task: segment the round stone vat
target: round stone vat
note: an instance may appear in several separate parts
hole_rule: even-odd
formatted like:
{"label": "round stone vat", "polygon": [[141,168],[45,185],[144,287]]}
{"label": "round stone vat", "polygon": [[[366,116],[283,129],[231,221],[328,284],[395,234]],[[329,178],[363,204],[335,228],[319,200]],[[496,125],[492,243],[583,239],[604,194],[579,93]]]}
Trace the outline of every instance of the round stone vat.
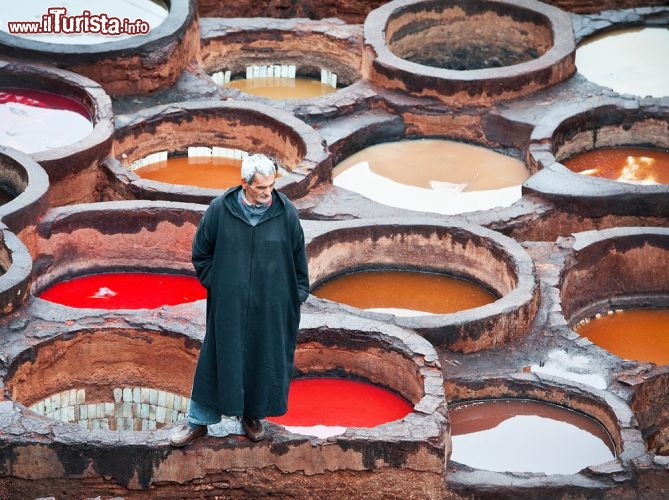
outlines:
{"label": "round stone vat", "polygon": [[42,167],[29,156],[21,152],[0,146],[0,196],[2,200],[0,207],[0,220],[13,232],[26,241],[32,240],[27,234],[31,234],[38,219],[45,214],[49,206],[48,194],[49,184],[48,176]]}
{"label": "round stone vat", "polygon": [[145,199],[183,201],[208,204],[214,197],[223,193],[222,189],[210,189],[160,182],[141,178],[132,170],[133,165],[151,155],[164,155],[183,154],[190,148],[202,148],[211,151],[215,148],[226,151],[230,154],[262,153],[276,160],[282,170],[275,187],[291,198],[303,196],[315,185],[331,178],[332,167],[330,158],[318,133],[303,122],[284,112],[260,103],[199,101],[154,107],[139,113],[118,118],[120,125],[117,129],[114,146],[114,157],[105,158],[102,167],[107,177],[106,186],[102,188],[104,199]]}
{"label": "round stone vat", "polygon": [[29,295],[30,282],[32,267],[32,260],[29,251],[15,234],[4,228],[0,231],[0,315],[7,315],[20,307]]}
{"label": "round stone vat", "polygon": [[[36,236],[32,291],[36,295],[58,282],[81,276],[112,272],[132,272],[165,273],[193,276],[191,260],[191,241],[206,206],[167,202],[121,201],[69,206],[51,209],[36,227]],[[50,307],[59,308],[63,306],[50,302]]]}
{"label": "round stone vat", "polygon": [[[201,54],[203,67],[225,91],[237,100],[249,99],[250,95],[258,96],[276,105],[278,100],[289,99],[317,99],[324,102],[338,98],[331,94],[359,80],[361,76],[362,31],[359,25],[347,25],[336,19],[317,21],[302,19],[287,20],[204,18],[201,22]],[[242,82],[241,95],[233,88]],[[282,107],[290,107],[288,102]]]}
{"label": "round stone vat", "polygon": [[630,381],[634,389],[634,393],[630,403],[638,422],[649,451],[657,455],[669,456],[669,366],[663,366]]}
{"label": "round stone vat", "polygon": [[643,225],[664,225],[669,211],[669,184],[648,184],[625,182],[576,173],[561,163],[580,154],[607,148],[628,147],[651,148],[660,151],[669,151],[669,112],[658,106],[621,105],[619,102],[584,108],[552,123],[546,122],[538,125],[533,132],[528,150],[528,161],[533,169],[537,171],[524,185],[524,193],[536,195],[549,200],[562,210],[570,214],[587,213],[588,217],[606,220],[615,216],[620,224],[620,216],[626,216],[625,225],[632,225],[643,220]]}
{"label": "round stone vat", "polygon": [[74,101],[86,110],[92,124],[92,132],[72,144],[31,152],[30,156],[47,172],[49,179],[49,197],[51,205],[61,205],[73,203],[94,201],[95,191],[99,175],[98,162],[110,153],[114,128],[111,100],[101,86],[85,77],[71,72],[39,64],[29,64],[7,61],[0,61],[0,92],[4,89],[19,89],[25,91],[47,92]]}
{"label": "round stone vat", "polygon": [[635,485],[632,481],[626,481],[625,471],[631,471],[636,460],[644,456],[645,452],[642,439],[632,412],[625,402],[608,391],[595,389],[590,386],[572,383],[556,377],[519,373],[505,377],[478,375],[476,379],[462,378],[446,379],[444,385],[449,405],[479,401],[483,402],[507,399],[515,401],[526,400],[543,404],[556,405],[563,410],[570,410],[595,420],[594,424],[601,424],[602,439],[609,437],[614,459],[603,463],[590,465],[575,473],[559,474],[546,474],[542,472],[501,472],[471,468],[450,459],[448,467],[448,483],[451,490],[463,496],[476,496],[493,491],[495,495],[506,497],[523,496],[549,496],[557,495],[582,496],[601,495],[615,491],[634,491]]}
{"label": "round stone vat", "polygon": [[[25,60],[51,64],[84,75],[101,84],[108,93],[115,96],[141,94],[157,90],[173,84],[191,60],[195,59],[199,50],[199,33],[195,3],[188,0],[168,0],[164,3],[168,9],[165,19],[154,27],[149,27],[145,19],[150,9],[136,11],[139,18],[130,20],[126,23],[116,16],[81,5],[79,12],[69,11],[61,15],[73,19],[78,15],[83,23],[79,31],[84,34],[94,32],[96,21],[100,27],[99,43],[93,43],[88,39],[79,43],[50,42],[47,35],[35,40],[25,36],[13,35],[6,31],[0,31],[0,54]],[[35,19],[47,24],[50,16],[55,27],[56,19],[46,11],[52,4],[46,3],[44,12],[33,12]],[[47,30],[53,29],[48,24],[43,28]],[[23,21],[28,19],[11,19],[11,21]],[[67,36],[73,37],[82,35],[72,34]],[[84,10],[89,13],[88,17],[84,15]],[[119,35],[115,40],[113,33]],[[67,35],[58,35],[57,39]]]}
{"label": "round stone vat", "polygon": [[[238,423],[226,421],[209,427],[209,435],[180,450],[169,447],[170,420],[183,418],[201,339],[202,328],[174,322],[178,329],[158,328],[151,321],[143,328],[129,327],[122,316],[111,314],[102,329],[76,327],[65,333],[44,321],[41,340],[15,335],[8,372],[4,381],[12,400],[3,402],[3,436],[16,424],[40,434],[39,443],[24,433],[9,433],[6,443],[13,451],[4,464],[12,466],[12,491],[45,495],[57,486],[74,495],[107,494],[128,495],[149,490],[168,496],[186,496],[204,485],[215,495],[232,489],[264,494],[300,494],[317,497],[330,495],[333,479],[347,497],[368,494],[371,480],[378,494],[394,496],[411,493],[434,499],[443,495],[443,470],[449,450],[448,431],[441,370],[436,353],[429,343],[409,330],[356,317],[323,314],[303,316],[295,359],[296,375],[324,375],[363,380],[389,389],[411,402],[414,411],[401,419],[371,428],[352,428],[327,439],[292,433],[281,426],[267,422],[270,438],[257,444],[245,438]],[[154,458],[148,466],[138,458],[148,454]],[[220,470],[211,469],[212,463],[228,464]],[[78,456],[77,467],[70,464],[73,453]],[[29,462],[20,458],[31,449]]]}
{"label": "round stone vat", "polygon": [[566,80],[575,73],[574,57],[575,45],[571,21],[567,13],[549,5],[531,0],[509,1],[487,0],[443,2],[432,0],[394,0],[372,11],[364,22],[363,75],[374,83],[386,89],[399,90],[417,96],[433,97],[453,106],[487,105],[525,95]]}
{"label": "round stone vat", "polygon": [[[405,317],[365,310],[341,304],[336,307],[361,316],[379,319],[415,330],[436,345],[456,351],[471,352],[495,347],[524,336],[530,329],[539,306],[539,294],[534,265],[530,257],[518,243],[500,234],[475,225],[462,224],[442,219],[408,218],[395,220],[339,221],[323,227],[307,221],[303,222],[307,243],[312,290],[332,279],[351,273],[369,270],[401,270],[443,274],[468,280],[485,288],[499,298],[490,304],[453,313]],[[336,304],[324,299],[316,299],[326,306]]]}

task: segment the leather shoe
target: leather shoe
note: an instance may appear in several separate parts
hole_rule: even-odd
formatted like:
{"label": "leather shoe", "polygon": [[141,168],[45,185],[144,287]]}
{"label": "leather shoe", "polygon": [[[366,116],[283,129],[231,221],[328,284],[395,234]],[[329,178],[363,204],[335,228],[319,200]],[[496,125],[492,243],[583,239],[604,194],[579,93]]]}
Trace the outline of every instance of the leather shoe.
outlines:
{"label": "leather shoe", "polygon": [[191,426],[186,422],[173,434],[170,437],[170,444],[175,447],[181,447],[186,445],[198,437],[207,434],[207,426],[203,425]]}
{"label": "leather shoe", "polygon": [[266,434],[261,420],[257,419],[249,418],[243,418],[242,422],[244,430],[248,438],[252,441],[257,442],[262,440],[266,438]]}

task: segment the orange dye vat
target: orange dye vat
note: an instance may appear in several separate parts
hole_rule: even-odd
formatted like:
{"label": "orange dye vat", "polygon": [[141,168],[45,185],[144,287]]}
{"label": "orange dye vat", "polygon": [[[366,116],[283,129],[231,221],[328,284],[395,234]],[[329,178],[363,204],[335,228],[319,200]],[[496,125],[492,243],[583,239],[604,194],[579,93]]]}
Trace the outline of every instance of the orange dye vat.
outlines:
{"label": "orange dye vat", "polygon": [[592,319],[581,324],[574,329],[578,334],[589,339],[593,343],[622,358],[665,365],[669,364],[669,309],[663,308],[646,308],[626,310]]}
{"label": "orange dye vat", "polygon": [[567,168],[577,173],[619,181],[644,184],[669,184],[669,151],[647,148],[619,147],[621,148],[607,148],[597,149],[577,155],[562,162]]}
{"label": "orange dye vat", "polygon": [[481,306],[495,301],[496,297],[480,286],[468,281],[443,274],[386,270],[384,271],[365,271],[353,273],[330,280],[313,291],[316,296],[362,309],[385,308],[404,309],[436,314],[446,314]]}
{"label": "orange dye vat", "polygon": [[314,426],[318,425],[350,427],[372,427],[403,418],[413,410],[412,405],[401,397],[386,389],[369,383],[347,379],[319,377],[296,379],[291,382],[288,399],[288,411],[284,416],[267,418],[272,422],[287,426]]}
{"label": "orange dye vat", "polygon": [[234,80],[224,85],[227,87],[235,88],[245,93],[261,97],[278,100],[281,99],[301,99],[319,97],[336,91],[336,88],[316,80],[304,78],[264,77],[259,78],[243,79]]}
{"label": "orange dye vat", "polygon": [[176,305],[206,298],[206,290],[195,277],[180,275],[153,273],[103,273],[80,277],[57,283],[43,291],[38,297],[48,301],[76,308],[126,309],[156,308],[167,305]]}
{"label": "orange dye vat", "polygon": [[136,169],[135,173],[142,178],[171,184],[192,186],[213,189],[226,189],[241,184],[241,160],[226,157],[210,156],[179,156],[169,158],[164,161],[159,161]]}
{"label": "orange dye vat", "polygon": [[608,432],[598,421],[583,414],[553,404],[536,401],[516,399],[501,399],[461,403],[448,406],[451,424],[452,450],[451,460],[476,468],[500,472],[542,472],[548,474],[573,474],[585,467],[610,461],[615,458],[615,448]]}

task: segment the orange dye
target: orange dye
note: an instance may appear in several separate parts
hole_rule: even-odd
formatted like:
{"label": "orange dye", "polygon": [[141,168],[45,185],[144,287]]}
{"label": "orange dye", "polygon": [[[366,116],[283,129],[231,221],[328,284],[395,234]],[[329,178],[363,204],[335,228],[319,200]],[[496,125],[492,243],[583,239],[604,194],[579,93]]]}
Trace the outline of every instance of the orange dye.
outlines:
{"label": "orange dye", "polygon": [[264,78],[241,79],[232,81],[224,85],[227,87],[235,88],[245,93],[261,97],[272,99],[300,99],[311,98],[320,96],[335,92],[336,88],[316,80],[301,78],[264,77]]}
{"label": "orange dye", "polygon": [[435,139],[423,139],[419,140],[406,140],[373,145],[352,155],[337,165],[335,171],[336,176],[353,166],[367,161],[372,172],[402,184],[429,189],[442,189],[458,187],[458,191],[477,191],[503,188],[522,184],[529,176],[529,172],[520,160],[485,148],[454,141]]}
{"label": "orange dye", "polygon": [[471,282],[446,275],[405,271],[363,271],[339,277],[325,283],[313,292],[316,296],[363,309],[382,308],[392,308],[405,309],[437,314],[447,314],[484,305],[495,301],[496,297],[482,287]]}
{"label": "orange dye", "polygon": [[214,189],[226,189],[240,184],[241,176],[241,160],[224,157],[210,156],[189,156],[169,158],[165,161],[155,162],[135,170],[136,174],[143,178],[171,184],[186,185]]}
{"label": "orange dye", "polygon": [[562,162],[566,166],[571,170],[578,173],[617,181],[650,184],[669,184],[669,151],[647,148],[619,147],[621,148],[607,148],[597,149],[577,155]]}
{"label": "orange dye", "polygon": [[574,329],[578,334],[589,339],[593,343],[622,358],[665,365],[669,364],[669,309],[657,308],[627,310],[599,317],[583,323]]}
{"label": "orange dye", "polygon": [[615,458],[614,448],[610,435],[599,422],[583,414],[553,404],[519,399],[503,399],[461,403],[449,406],[453,450],[451,460],[476,468],[497,471],[560,473],[566,474],[575,473],[587,466],[607,462]]}

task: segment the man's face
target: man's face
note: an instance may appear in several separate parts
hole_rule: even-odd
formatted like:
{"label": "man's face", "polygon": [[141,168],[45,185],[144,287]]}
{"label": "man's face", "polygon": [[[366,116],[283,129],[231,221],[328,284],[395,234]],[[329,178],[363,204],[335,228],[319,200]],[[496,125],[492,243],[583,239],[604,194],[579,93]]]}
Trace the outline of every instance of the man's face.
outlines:
{"label": "man's face", "polygon": [[268,176],[264,176],[258,173],[256,173],[251,183],[247,183],[244,179],[240,180],[248,201],[253,204],[265,204],[269,202],[271,198],[271,192],[275,184],[275,174],[271,174]]}

